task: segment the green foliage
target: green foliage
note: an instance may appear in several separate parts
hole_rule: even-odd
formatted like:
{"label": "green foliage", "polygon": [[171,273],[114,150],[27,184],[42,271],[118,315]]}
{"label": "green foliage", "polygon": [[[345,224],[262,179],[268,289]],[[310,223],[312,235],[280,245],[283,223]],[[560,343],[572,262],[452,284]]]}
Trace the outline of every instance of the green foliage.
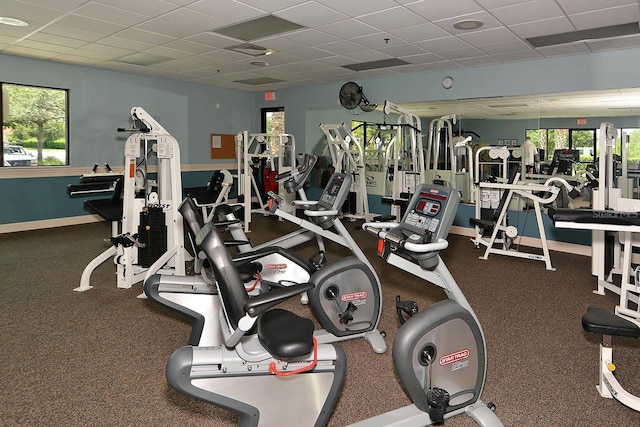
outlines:
{"label": "green foliage", "polygon": [[42,165],[49,166],[58,166],[65,165],[65,163],[56,157],[54,156],[48,156],[44,158]]}
{"label": "green foliage", "polygon": [[[9,113],[9,119],[3,122],[3,126],[7,129],[7,139],[12,142],[20,143],[26,147],[37,148],[38,165],[47,164],[48,159],[43,159],[42,149],[66,149],[66,91],[62,90],[19,85],[4,84],[3,88],[8,95]],[[53,158],[54,164],[59,164],[59,161]]]}

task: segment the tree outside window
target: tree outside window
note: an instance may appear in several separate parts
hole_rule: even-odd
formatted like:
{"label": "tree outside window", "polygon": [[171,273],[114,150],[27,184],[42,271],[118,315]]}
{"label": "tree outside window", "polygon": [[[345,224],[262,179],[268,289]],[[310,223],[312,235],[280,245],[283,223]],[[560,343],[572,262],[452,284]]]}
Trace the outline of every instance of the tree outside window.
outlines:
{"label": "tree outside window", "polygon": [[[2,121],[3,157],[3,166],[52,166],[68,164],[68,137],[67,90],[46,88],[23,85],[7,84],[1,84],[3,101]],[[31,158],[30,162],[18,158],[18,151]]]}

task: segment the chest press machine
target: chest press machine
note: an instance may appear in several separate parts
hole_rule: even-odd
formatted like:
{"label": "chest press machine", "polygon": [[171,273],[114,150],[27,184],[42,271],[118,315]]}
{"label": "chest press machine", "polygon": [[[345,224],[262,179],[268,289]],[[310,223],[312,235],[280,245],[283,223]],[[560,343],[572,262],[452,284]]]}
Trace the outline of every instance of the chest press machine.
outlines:
{"label": "chest press machine", "polygon": [[[182,197],[182,191],[179,148],[177,140],[141,107],[133,107],[131,111],[132,129],[117,129],[121,131],[134,131],[126,140],[124,152],[125,158],[121,184],[122,192],[116,191],[113,198],[106,200],[86,200],[85,206],[105,219],[112,222],[112,235],[109,239],[111,246],[87,264],[82,274],[79,287],[73,290],[82,292],[91,289],[90,278],[96,268],[109,259],[113,258],[116,268],[118,288],[129,288],[154,273],[185,275],[185,250],[182,218],[178,211],[178,204]],[[157,160],[157,171],[156,185],[152,186],[147,174],[149,153],[154,153]]]}

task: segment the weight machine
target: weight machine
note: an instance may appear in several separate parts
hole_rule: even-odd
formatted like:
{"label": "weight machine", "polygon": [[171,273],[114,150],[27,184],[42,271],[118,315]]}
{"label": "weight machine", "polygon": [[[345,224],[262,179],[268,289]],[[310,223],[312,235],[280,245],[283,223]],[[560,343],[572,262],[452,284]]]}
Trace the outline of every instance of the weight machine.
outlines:
{"label": "weight machine", "polygon": [[399,221],[402,216],[401,205],[407,203],[417,187],[426,180],[426,169],[422,148],[423,144],[422,139],[421,119],[416,115],[411,113],[393,102],[385,101],[383,109],[385,116],[394,113],[398,113],[397,125],[400,138],[395,139],[392,145],[392,152],[391,165],[387,165],[386,172],[392,167],[391,194],[391,215]]}
{"label": "weight machine", "polygon": [[335,124],[321,124],[319,125],[326,137],[331,158],[332,163],[335,168],[336,172],[348,173],[352,175],[353,181],[350,193],[347,202],[350,206],[348,212],[344,213],[344,217],[354,220],[362,219],[369,220],[370,215],[369,208],[366,184],[364,152],[359,140],[344,123],[339,125]]}
{"label": "weight machine", "polygon": [[[119,132],[135,132],[126,139],[124,152],[125,158],[121,197],[119,192],[115,192],[116,197],[104,200],[87,200],[84,205],[112,223],[112,237],[108,240],[113,245],[88,263],[82,274],[79,287],[73,290],[82,292],[91,289],[90,278],[94,270],[111,257],[116,265],[117,288],[128,288],[155,273],[185,275],[186,253],[184,247],[183,220],[177,209],[182,197],[179,145],[175,138],[141,107],[134,107],[131,111],[133,126],[129,129],[118,129]],[[157,160],[157,177],[154,183],[149,179],[148,157],[153,152]]]}
{"label": "weight machine", "polygon": [[[633,395],[624,389],[614,374],[616,367],[613,360],[612,337],[640,338],[640,307],[638,300],[640,293],[640,266],[632,269],[633,236],[640,233],[640,219],[638,215],[640,208],[640,200],[620,199],[618,203],[619,211],[606,210],[568,209],[553,210],[548,213],[557,228],[582,229],[605,232],[621,233],[624,247],[621,266],[622,276],[620,287],[616,290],[620,295],[619,303],[613,312],[600,307],[589,307],[582,318],[582,326],[588,332],[601,335],[602,339],[599,348],[599,382],[596,387],[601,397],[614,398],[634,410],[640,411],[640,397]],[[633,276],[633,283],[629,278]]]}
{"label": "weight machine", "polygon": [[[270,134],[266,133],[252,134],[245,131],[237,134],[236,139],[236,144],[238,188],[238,196],[244,209],[244,226],[245,232],[250,232],[251,214],[255,211],[268,216],[268,199],[266,195],[268,191],[273,191],[291,198],[291,202],[296,195],[289,195],[280,184],[275,182],[275,175],[290,171],[295,165],[296,154],[295,149],[295,137],[290,134]],[[258,207],[253,209],[253,194],[257,199]],[[271,188],[259,187],[259,182],[266,183]],[[264,168],[266,162],[270,163],[269,171]]]}
{"label": "weight machine", "polygon": [[[595,211],[605,210],[622,211],[629,206],[634,206],[635,202],[631,199],[623,198],[622,189],[617,186],[617,169],[614,152],[617,135],[617,129],[610,123],[603,122],[600,127],[599,136],[598,183],[597,188],[593,188],[592,207]],[[604,295],[607,290],[620,294],[621,288],[614,279],[614,275],[621,275],[623,281],[627,280],[632,273],[623,263],[622,250],[624,241],[622,235],[617,231],[612,229],[592,228],[592,274],[598,278],[597,288],[594,293]],[[636,238],[631,238],[628,243],[632,246],[638,246],[639,244]],[[638,302],[637,296],[634,302]]]}
{"label": "weight machine", "polygon": [[473,203],[475,199],[474,186],[473,187],[474,167],[473,149],[470,144],[471,136],[463,137],[461,130],[458,136],[454,136],[454,127],[459,119],[453,114],[434,119],[430,123],[426,152],[427,166],[427,182],[436,179],[443,179],[451,183],[461,194],[463,202]]}
{"label": "weight machine", "polygon": [[[519,168],[513,169],[508,177],[506,176],[508,169],[508,159],[511,152],[505,147],[481,147],[476,153],[476,178],[480,176],[479,158],[484,151],[488,151],[489,157],[497,160],[501,163],[502,177],[498,179],[478,182],[479,195],[476,199],[475,210],[475,217],[469,219],[471,224],[475,227],[475,236],[471,241],[476,247],[485,246],[485,253],[479,258],[487,260],[491,253],[542,261],[546,264],[546,270],[556,270],[552,266],[542,216],[542,207],[553,203],[562,189],[558,185],[565,187],[571,196],[576,196],[577,191],[564,179],[559,177],[551,177],[543,183],[532,183],[520,180],[520,173]],[[517,195],[533,205],[543,253],[542,254],[520,251],[519,245],[514,247],[513,242],[519,233],[516,227],[508,224],[508,217],[507,213],[512,199]],[[487,198],[492,199],[492,194],[501,194],[498,204],[490,218],[483,217],[483,209],[487,210]]]}

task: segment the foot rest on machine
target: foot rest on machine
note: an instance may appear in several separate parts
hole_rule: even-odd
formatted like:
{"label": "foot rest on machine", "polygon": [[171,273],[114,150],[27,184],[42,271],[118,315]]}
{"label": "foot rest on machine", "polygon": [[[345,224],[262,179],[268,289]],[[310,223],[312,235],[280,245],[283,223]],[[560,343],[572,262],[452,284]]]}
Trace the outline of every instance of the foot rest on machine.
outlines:
{"label": "foot rest on machine", "polygon": [[214,212],[215,215],[225,216],[231,214],[236,214],[244,208],[241,204],[234,205],[222,204],[215,207]]}
{"label": "foot rest on machine", "polygon": [[477,226],[481,228],[482,229],[493,229],[495,225],[495,222],[488,220],[470,217],[469,220],[470,225]]}
{"label": "foot rest on machine", "polygon": [[397,220],[395,215],[379,215],[372,218],[374,222],[389,222]]}
{"label": "foot rest on machine", "polygon": [[582,325],[585,330],[592,333],[614,336],[619,336],[636,338],[640,338],[640,327],[632,322],[627,320],[604,308],[591,306],[587,308],[587,313],[582,316]]}

